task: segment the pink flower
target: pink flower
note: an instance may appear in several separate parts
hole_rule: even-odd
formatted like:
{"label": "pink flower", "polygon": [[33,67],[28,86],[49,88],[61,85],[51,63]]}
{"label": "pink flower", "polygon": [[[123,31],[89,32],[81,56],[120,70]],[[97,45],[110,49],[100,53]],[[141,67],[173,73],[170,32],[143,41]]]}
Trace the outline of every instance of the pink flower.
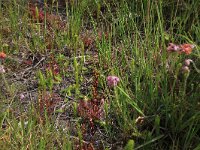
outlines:
{"label": "pink flower", "polygon": [[188,44],[184,44],[180,45],[182,51],[180,51],[188,55],[190,54],[195,46],[196,45]]}
{"label": "pink flower", "polygon": [[184,62],[185,67],[186,66],[189,66],[192,61],[191,59],[186,59]]}
{"label": "pink flower", "polygon": [[107,78],[107,82],[108,86],[113,87],[117,86],[117,85],[120,80],[117,76],[108,76]]}
{"label": "pink flower", "polygon": [[180,46],[173,43],[169,43],[169,47],[168,45],[167,50],[170,52],[176,52],[181,50]]}
{"label": "pink flower", "polygon": [[182,68],[182,72],[185,73],[189,73],[190,71],[189,67],[187,66],[183,66]]}
{"label": "pink flower", "polygon": [[23,100],[25,97],[25,95],[21,93],[20,96],[20,100]]}
{"label": "pink flower", "polygon": [[184,53],[188,55],[190,54],[195,46],[196,45],[190,44],[185,44],[177,45],[173,43],[169,43],[169,46],[167,47],[167,51],[171,52],[175,52]]}

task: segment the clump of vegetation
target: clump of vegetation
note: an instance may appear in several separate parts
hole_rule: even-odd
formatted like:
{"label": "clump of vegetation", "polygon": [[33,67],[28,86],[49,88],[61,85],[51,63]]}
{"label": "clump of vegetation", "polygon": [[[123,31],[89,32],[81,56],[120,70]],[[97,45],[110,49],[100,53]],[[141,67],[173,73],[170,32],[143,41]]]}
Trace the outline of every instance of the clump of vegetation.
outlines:
{"label": "clump of vegetation", "polygon": [[200,83],[200,62],[199,42],[200,32],[200,23],[199,12],[200,4],[196,1],[191,2],[187,0],[177,1],[170,0],[162,1],[134,1],[122,0],[118,1],[110,0],[59,1],[25,0],[12,0],[8,1],[0,1],[0,109],[0,148],[5,149],[75,149],[79,150],[108,149],[146,149],[186,149],[200,149]]}

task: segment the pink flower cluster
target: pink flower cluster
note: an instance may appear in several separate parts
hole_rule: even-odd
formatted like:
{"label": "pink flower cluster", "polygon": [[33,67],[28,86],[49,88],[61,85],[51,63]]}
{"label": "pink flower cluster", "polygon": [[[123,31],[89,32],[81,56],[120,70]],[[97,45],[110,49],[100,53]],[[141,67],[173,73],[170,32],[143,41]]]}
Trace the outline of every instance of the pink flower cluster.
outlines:
{"label": "pink flower cluster", "polygon": [[177,45],[173,43],[169,43],[169,47],[168,45],[167,50],[170,52],[175,52],[184,53],[188,55],[190,54],[195,46],[196,45],[190,44],[185,44]]}
{"label": "pink flower cluster", "polygon": [[108,76],[107,78],[107,82],[108,86],[113,87],[117,86],[117,85],[120,80],[117,76]]}

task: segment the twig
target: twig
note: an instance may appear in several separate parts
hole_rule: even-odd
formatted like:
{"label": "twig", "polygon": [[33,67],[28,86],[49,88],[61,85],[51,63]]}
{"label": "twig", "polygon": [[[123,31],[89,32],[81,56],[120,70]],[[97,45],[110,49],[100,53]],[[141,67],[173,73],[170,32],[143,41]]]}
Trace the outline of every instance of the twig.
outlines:
{"label": "twig", "polygon": [[45,57],[42,57],[39,62],[35,64],[35,65],[25,69],[21,74],[22,75],[23,75],[30,70],[36,68],[44,59],[45,61]]}

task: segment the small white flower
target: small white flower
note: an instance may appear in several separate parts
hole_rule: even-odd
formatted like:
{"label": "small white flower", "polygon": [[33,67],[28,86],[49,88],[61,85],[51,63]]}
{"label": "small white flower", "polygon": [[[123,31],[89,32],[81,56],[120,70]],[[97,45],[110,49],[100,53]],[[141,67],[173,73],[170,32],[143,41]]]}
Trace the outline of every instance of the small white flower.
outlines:
{"label": "small white flower", "polygon": [[0,65],[0,73],[5,73],[5,70],[3,65]]}

